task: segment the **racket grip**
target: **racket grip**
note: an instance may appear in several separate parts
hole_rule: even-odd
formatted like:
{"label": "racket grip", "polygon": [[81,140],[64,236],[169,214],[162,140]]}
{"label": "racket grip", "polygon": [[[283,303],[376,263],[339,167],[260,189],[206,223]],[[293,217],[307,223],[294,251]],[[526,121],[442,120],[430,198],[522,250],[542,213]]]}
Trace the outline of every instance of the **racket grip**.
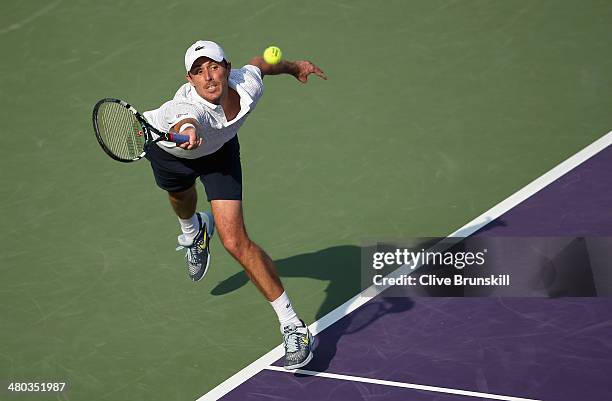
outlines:
{"label": "racket grip", "polygon": [[171,132],[169,133],[168,134],[168,140],[175,143],[180,144],[187,142],[189,142],[189,136]]}

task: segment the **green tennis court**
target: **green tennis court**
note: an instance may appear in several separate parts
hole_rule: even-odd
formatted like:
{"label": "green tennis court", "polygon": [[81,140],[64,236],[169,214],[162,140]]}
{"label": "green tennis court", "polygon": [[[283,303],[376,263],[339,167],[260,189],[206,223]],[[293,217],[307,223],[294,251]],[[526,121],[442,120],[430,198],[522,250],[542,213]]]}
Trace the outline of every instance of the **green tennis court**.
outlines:
{"label": "green tennis court", "polygon": [[91,110],[98,98],[123,98],[145,111],[169,100],[184,81],[183,52],[194,40],[204,38],[221,42],[235,67],[242,65],[273,43],[290,59],[307,58],[317,63],[330,78],[302,85],[290,77],[267,77],[264,97],[241,131],[245,218],[250,235],[270,253],[299,313],[310,324],[359,292],[359,243],[365,238],[446,236],[612,129],[612,26],[612,3],[605,1],[312,1],[298,4],[290,1],[176,1],[7,1],[0,4],[0,102],[4,131],[0,162],[0,222],[0,380],[68,380],[71,389],[61,394],[20,394],[15,400],[195,400],[281,342],[273,311],[215,237],[212,248],[213,263],[204,281],[194,284],[187,279],[182,254],[173,251],[179,228],[163,192],[156,187],[147,160],[128,166],[109,160],[92,135]]}

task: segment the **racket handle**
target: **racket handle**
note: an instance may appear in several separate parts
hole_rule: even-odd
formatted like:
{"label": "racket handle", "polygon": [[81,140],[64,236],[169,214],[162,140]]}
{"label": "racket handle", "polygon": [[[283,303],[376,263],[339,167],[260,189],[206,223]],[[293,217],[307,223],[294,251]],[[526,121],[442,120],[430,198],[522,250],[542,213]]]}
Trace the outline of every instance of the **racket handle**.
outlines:
{"label": "racket handle", "polygon": [[168,134],[168,140],[175,143],[180,144],[187,142],[189,142],[189,136],[171,132],[169,133]]}

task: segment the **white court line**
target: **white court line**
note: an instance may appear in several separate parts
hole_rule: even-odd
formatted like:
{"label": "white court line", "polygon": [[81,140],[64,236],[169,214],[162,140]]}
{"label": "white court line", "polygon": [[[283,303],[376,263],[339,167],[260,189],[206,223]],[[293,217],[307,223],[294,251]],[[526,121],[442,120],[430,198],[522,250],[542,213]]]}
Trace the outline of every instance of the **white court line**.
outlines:
{"label": "white court line", "polygon": [[[447,236],[446,240],[453,237],[465,237],[471,235],[490,222],[533,195],[574,168],[581,164],[612,144],[612,131],[602,137],[527,185],[509,197]],[[283,348],[281,344],[247,366],[195,401],[215,401],[270,365],[283,356]],[[370,300],[372,296],[378,295],[388,287],[378,287],[372,286],[353,297],[309,326],[314,336]],[[408,268],[403,265],[390,275],[396,275],[402,269]]]}
{"label": "white court line", "polygon": [[450,394],[506,401],[541,401],[541,400],[525,398],[470,391],[441,387],[415,384],[392,381],[375,379],[362,377],[313,371],[300,369],[290,370],[285,370],[284,368],[276,366],[269,366],[264,369],[275,371],[290,373],[294,373],[328,378],[333,379],[381,385],[404,388],[433,392]]}

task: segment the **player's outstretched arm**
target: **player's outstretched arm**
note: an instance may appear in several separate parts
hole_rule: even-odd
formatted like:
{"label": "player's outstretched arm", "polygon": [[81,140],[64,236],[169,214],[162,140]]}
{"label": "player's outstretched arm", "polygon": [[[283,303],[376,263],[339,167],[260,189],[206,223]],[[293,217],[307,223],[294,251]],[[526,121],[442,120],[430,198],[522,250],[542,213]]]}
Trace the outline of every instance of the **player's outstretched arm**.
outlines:
{"label": "player's outstretched arm", "polygon": [[297,61],[282,60],[277,64],[272,65],[265,62],[265,60],[261,57],[255,57],[250,60],[249,64],[256,66],[260,69],[262,76],[269,75],[273,75],[288,74],[293,76],[302,83],[306,83],[310,74],[314,74],[323,79],[327,80],[327,77],[323,71],[317,66],[311,62],[306,60],[295,60]]}

